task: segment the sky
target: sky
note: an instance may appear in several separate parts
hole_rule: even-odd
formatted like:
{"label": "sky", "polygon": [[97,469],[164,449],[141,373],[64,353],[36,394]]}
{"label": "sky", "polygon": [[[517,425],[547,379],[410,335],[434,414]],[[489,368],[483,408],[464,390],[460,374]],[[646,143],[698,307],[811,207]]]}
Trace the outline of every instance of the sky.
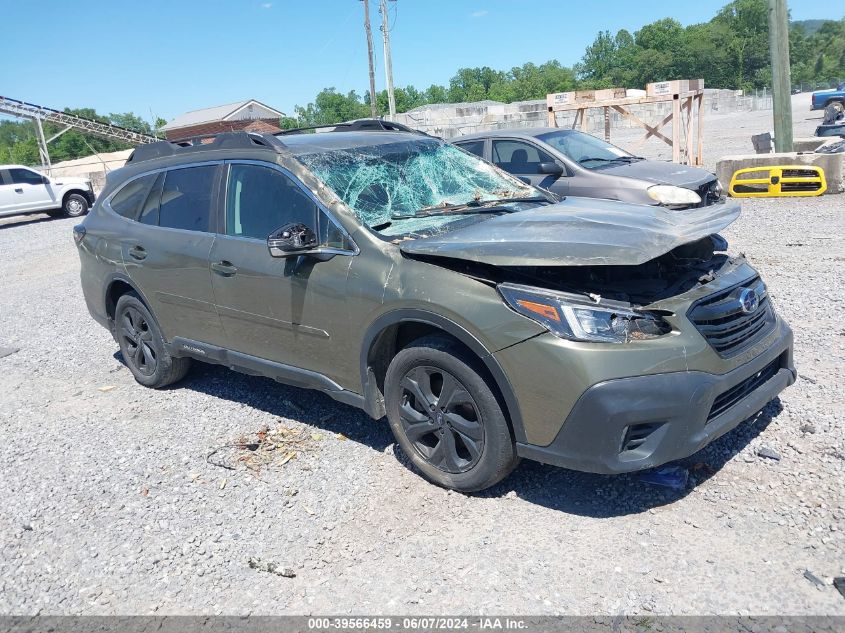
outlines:
{"label": "sky", "polygon": [[[253,98],[291,115],[295,105],[306,105],[325,86],[362,95],[369,88],[362,0],[99,0],[0,0],[0,95],[59,109],[91,106],[101,113],[133,112],[149,121],[158,116],[170,120],[181,112]],[[568,66],[576,63],[600,30],[636,29],[659,18],[674,17],[685,25],[709,20],[728,0],[544,0],[390,0],[389,5],[394,84],[424,89],[434,83],[446,85],[458,68],[485,65],[501,71],[527,62],[542,63],[553,58]],[[830,4],[812,0],[790,0],[791,19],[838,18]],[[370,0],[376,67],[376,90],[385,86],[378,0]]]}

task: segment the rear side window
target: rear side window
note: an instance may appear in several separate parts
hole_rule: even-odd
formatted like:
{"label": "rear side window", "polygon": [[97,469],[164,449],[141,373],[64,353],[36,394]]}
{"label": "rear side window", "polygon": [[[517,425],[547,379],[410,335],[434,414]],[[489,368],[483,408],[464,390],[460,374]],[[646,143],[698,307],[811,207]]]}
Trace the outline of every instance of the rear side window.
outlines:
{"label": "rear side window", "polygon": [[484,140],[478,140],[480,141],[475,141],[463,143],[456,143],[456,145],[462,149],[471,153],[479,157],[483,158],[484,150]]}
{"label": "rear side window", "polygon": [[138,221],[148,225],[157,226],[159,222],[159,207],[163,183],[165,178],[165,172],[160,172],[157,176],[145,201],[138,217]]}
{"label": "rear side window", "polygon": [[210,165],[170,170],[166,174],[159,207],[159,226],[180,229],[206,232],[210,232],[211,222],[214,178],[216,166]]}
{"label": "rear side window", "polygon": [[226,234],[234,236],[254,238],[263,240],[279,228],[290,223],[302,223],[314,229],[316,214],[316,205],[298,186],[293,180],[276,170],[256,165],[232,164],[230,172],[227,190],[226,221]]}
{"label": "rear side window", "polygon": [[115,196],[111,198],[110,205],[111,209],[119,215],[129,219],[137,219],[142,206],[148,198],[151,190],[157,178],[158,174],[150,174],[152,175],[143,176],[130,182],[120,189]]}
{"label": "rear side window", "polygon": [[11,168],[9,171],[13,184],[26,184],[39,185],[43,184],[43,179],[41,175],[28,170],[17,168]]}

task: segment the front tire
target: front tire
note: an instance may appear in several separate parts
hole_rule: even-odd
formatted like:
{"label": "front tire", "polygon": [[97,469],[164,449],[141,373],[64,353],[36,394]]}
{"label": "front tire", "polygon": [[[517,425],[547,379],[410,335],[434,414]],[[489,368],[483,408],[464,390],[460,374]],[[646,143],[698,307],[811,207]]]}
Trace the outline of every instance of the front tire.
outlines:
{"label": "front tire", "polygon": [[119,297],[115,311],[115,333],[124,361],[138,383],[151,388],[161,388],[178,381],[185,376],[190,366],[190,359],[171,356],[167,351],[161,331],[154,318],[146,306],[133,291]]}
{"label": "front tire", "polygon": [[426,478],[437,485],[463,492],[473,492],[487,488],[502,480],[514,469],[518,462],[508,423],[501,405],[485,379],[483,367],[477,359],[456,342],[441,336],[428,336],[417,340],[397,354],[389,365],[385,380],[385,400],[388,419],[395,438],[416,469]]}
{"label": "front tire", "polygon": [[70,194],[65,198],[62,209],[65,216],[70,217],[80,217],[88,211],[88,202],[85,197],[79,194]]}

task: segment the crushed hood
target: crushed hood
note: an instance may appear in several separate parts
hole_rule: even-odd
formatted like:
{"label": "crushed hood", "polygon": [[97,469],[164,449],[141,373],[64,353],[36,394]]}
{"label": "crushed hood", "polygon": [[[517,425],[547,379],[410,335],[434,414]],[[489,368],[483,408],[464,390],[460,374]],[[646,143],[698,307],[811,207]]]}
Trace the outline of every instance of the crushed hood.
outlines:
{"label": "crushed hood", "polygon": [[639,179],[657,184],[672,185],[691,189],[695,189],[700,186],[715,179],[715,175],[705,169],[677,164],[669,162],[646,160],[641,160],[625,164],[620,164],[602,168],[595,173],[600,173]]}
{"label": "crushed hood", "polygon": [[680,211],[674,211],[661,207],[634,205],[606,200],[582,198],[568,198],[558,204],[497,216],[463,228],[423,238],[401,242],[399,247],[406,254],[454,258],[501,266],[559,266],[638,265],[664,254],[683,244],[690,243],[722,230],[738,218],[740,213],[740,204],[732,200],[706,207]]}

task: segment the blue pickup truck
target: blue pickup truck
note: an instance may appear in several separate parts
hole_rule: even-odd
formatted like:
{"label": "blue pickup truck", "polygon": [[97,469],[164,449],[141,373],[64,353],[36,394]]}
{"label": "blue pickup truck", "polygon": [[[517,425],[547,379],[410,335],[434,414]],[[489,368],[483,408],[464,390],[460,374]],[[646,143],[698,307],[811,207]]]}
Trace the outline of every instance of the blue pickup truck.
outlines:
{"label": "blue pickup truck", "polygon": [[812,93],[811,110],[824,110],[828,105],[832,105],[842,112],[845,108],[845,81],[838,85],[836,89],[828,90],[816,91]]}

